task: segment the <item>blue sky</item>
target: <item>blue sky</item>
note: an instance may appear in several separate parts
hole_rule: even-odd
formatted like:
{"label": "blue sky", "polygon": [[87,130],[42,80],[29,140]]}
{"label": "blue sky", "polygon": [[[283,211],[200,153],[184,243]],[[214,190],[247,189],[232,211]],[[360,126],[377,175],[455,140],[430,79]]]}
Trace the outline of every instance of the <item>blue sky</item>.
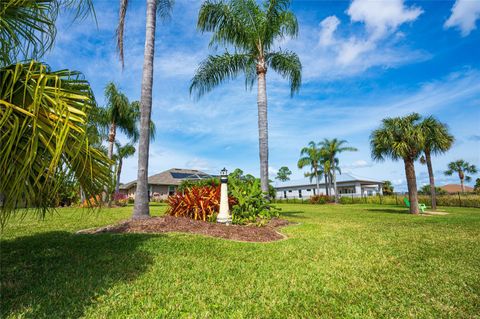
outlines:
{"label": "blue sky", "polygon": [[[480,162],[480,23],[480,0],[432,1],[413,1],[391,0],[380,1],[354,0],[350,1],[293,1],[292,7],[299,21],[299,38],[279,41],[279,47],[297,52],[303,65],[303,84],[299,94],[290,99],[288,83],[272,71],[267,74],[269,118],[270,169],[272,176],[280,166],[288,166],[293,172],[292,180],[303,178],[303,171],[296,168],[300,149],[309,142],[335,137],[345,139],[360,151],[340,155],[342,171],[382,180],[391,180],[398,191],[406,189],[403,162],[373,163],[370,156],[369,136],[384,117],[403,115],[414,111],[426,115],[434,115],[449,126],[457,141],[447,154],[436,157],[433,164],[438,184],[459,181],[454,177],[445,177],[442,173],[449,161],[462,158],[478,166]],[[216,174],[224,166],[229,169],[240,168],[257,176],[259,171],[256,90],[246,91],[243,77],[219,87],[198,101],[191,99],[188,91],[189,83],[199,62],[213,51],[208,48],[209,34],[199,34],[195,28],[200,1],[177,0],[171,20],[157,25],[153,101],[153,118],[157,127],[157,139],[151,144],[150,175],[172,167],[193,168]],[[91,19],[73,22],[65,13],[58,22],[58,34],[55,47],[43,60],[55,69],[67,68],[81,71],[90,82],[100,105],[104,104],[103,89],[112,80],[133,100],[139,100],[144,41],[145,1],[133,0],[130,4],[126,25],[125,70],[121,69],[115,46],[115,31],[118,13],[118,1],[94,1],[98,25]],[[137,157],[125,161],[122,181],[126,182],[136,178]],[[427,169],[418,163],[416,167],[419,186],[428,182]]]}

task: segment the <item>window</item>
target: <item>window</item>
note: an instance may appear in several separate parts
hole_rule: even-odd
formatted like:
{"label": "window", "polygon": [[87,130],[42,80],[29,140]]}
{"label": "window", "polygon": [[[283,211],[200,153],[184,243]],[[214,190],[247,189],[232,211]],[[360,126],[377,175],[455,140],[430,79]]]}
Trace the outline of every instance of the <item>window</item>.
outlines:
{"label": "window", "polygon": [[310,189],[305,190],[308,192],[309,192],[312,190]]}
{"label": "window", "polygon": [[291,191],[293,190],[288,190],[289,193],[293,192]]}
{"label": "window", "polygon": [[302,198],[302,191],[300,188],[298,191],[299,198]]}
{"label": "window", "polygon": [[169,196],[174,195],[175,191],[175,186],[169,185],[168,188],[168,192]]}
{"label": "window", "polygon": [[285,200],[287,197],[287,193],[285,190],[283,193],[284,195]]}

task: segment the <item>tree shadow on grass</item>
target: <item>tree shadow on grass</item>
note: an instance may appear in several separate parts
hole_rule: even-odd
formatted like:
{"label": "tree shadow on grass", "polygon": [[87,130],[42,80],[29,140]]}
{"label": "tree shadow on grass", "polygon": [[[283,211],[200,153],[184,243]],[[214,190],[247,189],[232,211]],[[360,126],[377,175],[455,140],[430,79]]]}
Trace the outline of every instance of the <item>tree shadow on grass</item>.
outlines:
{"label": "tree shadow on grass", "polygon": [[66,232],[48,232],[1,242],[0,257],[0,279],[1,286],[0,317],[4,318],[8,316],[17,317],[22,313],[29,318],[77,318],[82,316],[84,312],[96,299],[117,283],[133,281],[150,267],[153,260],[149,253],[140,248],[141,244],[152,235],[136,234],[121,235],[117,234],[77,235]]}
{"label": "tree shadow on grass", "polygon": [[400,214],[410,214],[409,210],[400,208],[399,209],[385,208],[370,208],[365,210],[378,213],[383,213]]}
{"label": "tree shadow on grass", "polygon": [[301,214],[304,214],[305,212],[303,211],[281,211],[280,213],[280,217],[290,217],[294,218],[303,219],[308,218]]}

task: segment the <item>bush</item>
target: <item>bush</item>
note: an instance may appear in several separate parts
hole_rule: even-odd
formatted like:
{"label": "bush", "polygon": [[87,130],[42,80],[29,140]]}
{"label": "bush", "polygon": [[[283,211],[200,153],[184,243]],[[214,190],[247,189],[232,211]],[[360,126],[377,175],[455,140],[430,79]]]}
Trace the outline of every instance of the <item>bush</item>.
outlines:
{"label": "bush", "polygon": [[128,197],[127,202],[129,204],[134,204],[134,198],[132,197]]}
{"label": "bush", "polygon": [[271,205],[261,190],[260,179],[254,177],[250,175],[244,176],[236,170],[229,177],[229,193],[236,201],[232,208],[232,222],[236,224],[255,223],[259,225],[265,224],[265,220],[279,216],[279,209]]}
{"label": "bush", "polygon": [[[202,187],[192,187],[185,189],[183,193],[179,192],[171,196],[169,196],[167,201],[169,205],[169,209],[167,210],[167,214],[178,217],[187,217],[196,220],[210,221],[216,219],[216,215],[218,214],[220,205],[220,186],[204,186]],[[229,204],[231,205],[235,203],[234,198],[229,198]]]}
{"label": "bush", "polygon": [[183,180],[179,186],[177,190],[178,192],[182,192],[186,190],[194,187],[215,186],[219,186],[220,182],[218,178],[206,178],[208,179],[192,180]]}
{"label": "bush", "polygon": [[332,202],[334,202],[334,198],[333,196],[321,195],[314,195],[309,198],[309,203],[312,204],[324,204]]}

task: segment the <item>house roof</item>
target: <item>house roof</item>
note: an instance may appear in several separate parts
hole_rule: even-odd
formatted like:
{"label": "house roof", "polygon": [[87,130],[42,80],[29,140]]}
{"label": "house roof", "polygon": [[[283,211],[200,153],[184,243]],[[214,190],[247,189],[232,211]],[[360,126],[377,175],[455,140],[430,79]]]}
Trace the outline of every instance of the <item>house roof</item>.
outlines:
{"label": "house roof", "polygon": [[[446,184],[448,185],[440,186],[440,188],[444,190],[448,193],[455,193],[462,192],[462,189],[460,184]],[[464,185],[465,192],[473,192],[475,188],[468,186]]]}
{"label": "house roof", "polygon": [[[376,184],[383,184],[383,182],[375,179],[364,177],[350,173],[336,174],[337,185],[339,183],[343,183],[360,182],[365,184],[369,183]],[[302,179],[294,180],[286,182],[282,182],[276,181],[275,184],[275,188],[293,187],[300,186],[311,185],[313,186],[317,184],[314,178],[311,182],[309,178],[304,178]],[[323,176],[320,179],[320,185],[321,187],[325,186],[325,182]]]}
{"label": "house roof", "polygon": [[[186,169],[173,168],[168,170],[148,177],[148,185],[180,185],[182,181],[187,180],[194,180],[208,178],[213,177],[208,174],[198,170]],[[136,180],[120,186],[120,189],[128,189],[136,184]]]}

